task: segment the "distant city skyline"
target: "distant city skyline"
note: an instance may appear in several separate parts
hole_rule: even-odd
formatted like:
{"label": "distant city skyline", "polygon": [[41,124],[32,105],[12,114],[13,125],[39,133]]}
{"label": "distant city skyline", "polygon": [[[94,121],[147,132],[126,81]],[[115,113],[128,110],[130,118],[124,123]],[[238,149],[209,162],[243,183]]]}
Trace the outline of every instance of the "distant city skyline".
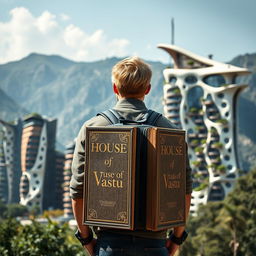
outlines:
{"label": "distant city skyline", "polygon": [[199,55],[207,56],[212,53],[214,59],[224,62],[229,61],[237,55],[256,52],[255,41],[256,41],[255,18],[256,0],[243,0],[210,1],[198,0],[191,1],[179,0],[161,0],[157,1],[147,0],[121,2],[116,0],[102,1],[98,0],[92,1],[85,0],[67,1],[57,0],[53,1],[13,0],[0,0],[1,9],[0,16],[0,64],[20,59],[33,52],[45,54],[56,54],[77,61],[93,61],[115,56],[120,57],[132,55],[137,55],[147,60],[160,61],[166,63],[170,61],[170,57],[156,46],[161,43],[171,44],[171,18],[175,19],[175,44]]}

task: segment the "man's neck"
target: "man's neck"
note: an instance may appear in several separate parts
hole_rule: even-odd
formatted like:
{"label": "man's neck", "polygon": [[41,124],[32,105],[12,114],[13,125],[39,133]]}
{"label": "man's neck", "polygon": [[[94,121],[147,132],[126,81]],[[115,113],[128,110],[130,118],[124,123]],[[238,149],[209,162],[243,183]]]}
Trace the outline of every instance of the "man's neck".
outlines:
{"label": "man's neck", "polygon": [[139,100],[144,101],[145,96],[139,97],[140,98],[136,97],[124,97],[120,95],[117,95],[117,99],[120,100],[124,99],[133,98]]}

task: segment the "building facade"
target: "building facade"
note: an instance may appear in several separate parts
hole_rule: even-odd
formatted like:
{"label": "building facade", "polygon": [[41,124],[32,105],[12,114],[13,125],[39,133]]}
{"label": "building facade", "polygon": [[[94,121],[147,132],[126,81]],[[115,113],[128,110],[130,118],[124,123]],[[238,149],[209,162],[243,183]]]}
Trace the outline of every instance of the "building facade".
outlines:
{"label": "building facade", "polygon": [[64,174],[65,158],[65,154],[61,152],[57,151],[56,154],[56,173],[55,178],[56,176],[55,191],[55,197],[54,202],[55,200],[54,207],[56,209],[62,209],[63,211],[63,190],[64,190],[63,186],[64,181],[64,177],[63,172]]}
{"label": "building facade", "polygon": [[21,174],[20,157],[21,147],[20,145],[22,129],[22,121],[18,120],[11,124],[4,121],[0,120],[1,125],[2,123],[2,134],[1,151],[0,162],[1,160],[0,170],[1,176],[0,185],[3,196],[4,201],[9,204],[12,203],[17,203],[20,201],[19,190],[19,185]]}
{"label": "building facade", "polygon": [[6,167],[4,151],[3,144],[3,140],[4,134],[2,130],[0,133],[0,199],[3,203],[7,203],[8,201],[8,188],[7,171]]}
{"label": "building facade", "polygon": [[63,193],[63,203],[64,213],[64,217],[68,218],[72,218],[73,216],[72,206],[71,201],[69,185],[70,185],[71,174],[71,169],[73,157],[75,146],[75,142],[73,142],[66,147],[65,158],[64,174]]}
{"label": "building facade", "polygon": [[168,119],[179,127],[187,131],[188,154],[193,172],[193,182],[194,188],[192,196],[191,213],[195,213],[199,204],[211,201],[223,200],[226,194],[232,189],[234,182],[238,176],[239,166],[237,155],[237,100],[240,93],[247,85],[238,83],[238,76],[250,74],[247,69],[241,68],[196,55],[188,51],[174,45],[167,45],[161,44],[158,47],[166,51],[172,57],[174,64],[174,68],[166,68],[163,72],[165,81],[164,88],[164,114]]}
{"label": "building facade", "polygon": [[22,174],[20,182],[20,203],[29,207],[29,208],[36,209],[40,211],[47,209],[54,209],[56,202],[56,159],[55,146],[56,126],[57,122],[56,119],[52,120],[47,120],[36,114],[32,114],[23,119],[23,126],[21,144],[21,168]]}

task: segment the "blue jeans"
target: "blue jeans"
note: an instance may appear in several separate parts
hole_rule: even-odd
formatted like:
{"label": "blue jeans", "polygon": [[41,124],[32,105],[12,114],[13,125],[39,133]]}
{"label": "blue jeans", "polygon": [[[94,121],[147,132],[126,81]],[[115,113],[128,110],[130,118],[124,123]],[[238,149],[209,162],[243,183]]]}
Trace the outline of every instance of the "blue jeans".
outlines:
{"label": "blue jeans", "polygon": [[168,251],[165,245],[166,240],[158,239],[151,239],[136,237],[131,235],[117,234],[111,233],[106,231],[102,231],[98,236],[96,247],[96,256],[168,256]]}

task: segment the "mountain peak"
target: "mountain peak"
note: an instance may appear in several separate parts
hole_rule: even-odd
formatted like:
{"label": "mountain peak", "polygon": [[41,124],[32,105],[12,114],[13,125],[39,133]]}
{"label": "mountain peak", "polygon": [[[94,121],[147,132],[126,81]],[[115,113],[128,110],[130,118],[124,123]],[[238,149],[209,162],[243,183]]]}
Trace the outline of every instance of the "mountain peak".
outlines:
{"label": "mountain peak", "polygon": [[26,57],[21,60],[22,61],[27,61],[32,62],[30,61],[37,62],[42,62],[53,63],[58,66],[65,67],[65,66],[67,67],[72,65],[76,63],[75,62],[61,56],[57,55],[48,55],[36,53],[31,53]]}

